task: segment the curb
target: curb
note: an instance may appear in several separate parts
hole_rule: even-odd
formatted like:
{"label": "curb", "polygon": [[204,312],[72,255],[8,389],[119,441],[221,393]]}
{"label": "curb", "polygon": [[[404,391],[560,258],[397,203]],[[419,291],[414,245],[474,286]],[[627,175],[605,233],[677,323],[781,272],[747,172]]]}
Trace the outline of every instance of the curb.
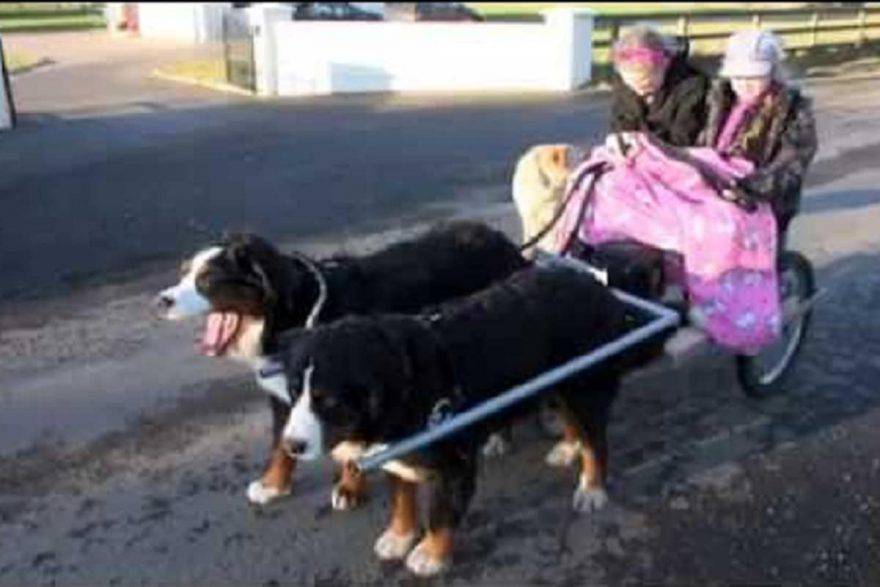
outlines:
{"label": "curb", "polygon": [[188,77],[165,73],[155,68],[148,77],[197,86],[217,91],[245,96],[255,98],[259,97],[256,93],[233,85],[221,82],[210,82],[198,80]]}

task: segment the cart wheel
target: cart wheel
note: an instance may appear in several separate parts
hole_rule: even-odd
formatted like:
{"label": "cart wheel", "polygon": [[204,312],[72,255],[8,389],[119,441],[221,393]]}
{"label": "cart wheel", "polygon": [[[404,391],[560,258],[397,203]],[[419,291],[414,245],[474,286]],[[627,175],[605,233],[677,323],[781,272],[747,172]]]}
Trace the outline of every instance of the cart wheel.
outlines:
{"label": "cart wheel", "polygon": [[[761,399],[783,392],[785,385],[785,381],[807,331],[811,316],[811,308],[802,313],[796,313],[792,318],[784,319],[782,333],[779,340],[756,355],[738,355],[736,359],[738,378],[745,394],[751,397]],[[787,251],[781,255],[779,263],[779,283],[783,312],[787,314],[812,297],[815,292],[815,285],[812,264],[799,252]]]}

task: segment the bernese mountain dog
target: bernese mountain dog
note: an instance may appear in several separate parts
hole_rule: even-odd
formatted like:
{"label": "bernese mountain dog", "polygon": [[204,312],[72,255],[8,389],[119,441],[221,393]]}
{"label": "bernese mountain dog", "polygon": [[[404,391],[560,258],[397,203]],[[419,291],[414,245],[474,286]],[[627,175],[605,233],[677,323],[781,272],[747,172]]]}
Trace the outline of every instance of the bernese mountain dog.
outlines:
{"label": "bernese mountain dog", "polygon": [[[474,295],[439,305],[426,314],[355,316],[309,330],[284,334],[285,348],[282,360],[296,400],[282,434],[281,449],[304,461],[327,453],[344,468],[354,483],[359,473],[350,463],[367,453],[428,428],[442,412],[459,412],[621,336],[633,325],[625,305],[591,275],[566,266],[546,267],[532,266]],[[475,491],[478,450],[488,435],[535,408],[539,401],[527,401],[411,455],[385,464],[392,488],[391,522],[374,545],[379,560],[404,559],[410,571],[426,577],[444,570],[451,561],[453,532],[461,521]],[[605,483],[607,456],[606,430],[610,408],[629,358],[617,357],[572,377],[554,388],[570,438],[577,438],[580,473],[572,504],[577,511],[592,511],[606,503]],[[426,534],[413,549],[419,534],[416,498],[419,484],[428,484],[429,499]]]}
{"label": "bernese mountain dog", "polygon": [[[156,301],[164,318],[175,320],[198,316],[207,318],[198,348],[205,355],[242,360],[254,370],[259,386],[268,392],[273,421],[271,454],[264,474],[248,486],[247,495],[251,503],[264,504],[290,493],[295,460],[277,445],[292,404],[283,370],[272,361],[279,348],[279,333],[292,328],[300,328],[354,314],[382,312],[409,313],[446,300],[475,292],[527,265],[518,248],[504,234],[478,222],[456,221],[439,225],[414,240],[394,244],[374,254],[360,257],[336,257],[315,261],[300,253],[283,254],[265,239],[249,234],[237,234],[200,251],[183,264],[179,283],[162,291]],[[336,492],[333,502],[335,509],[347,509],[356,505],[364,491]]]}

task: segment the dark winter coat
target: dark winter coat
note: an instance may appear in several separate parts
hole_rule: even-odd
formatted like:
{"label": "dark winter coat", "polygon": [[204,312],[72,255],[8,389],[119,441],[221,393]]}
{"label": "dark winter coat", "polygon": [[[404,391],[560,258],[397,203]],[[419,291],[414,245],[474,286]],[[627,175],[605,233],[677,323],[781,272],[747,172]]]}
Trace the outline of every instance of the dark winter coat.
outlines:
{"label": "dark winter coat", "polygon": [[689,64],[684,56],[678,56],[673,59],[666,74],[663,85],[655,95],[654,100],[649,104],[625,84],[618,74],[614,73],[613,86],[611,128],[612,132],[631,131],[644,131],[649,132],[666,143],[681,147],[694,146],[700,132],[704,128],[706,99],[710,83],[707,76]]}

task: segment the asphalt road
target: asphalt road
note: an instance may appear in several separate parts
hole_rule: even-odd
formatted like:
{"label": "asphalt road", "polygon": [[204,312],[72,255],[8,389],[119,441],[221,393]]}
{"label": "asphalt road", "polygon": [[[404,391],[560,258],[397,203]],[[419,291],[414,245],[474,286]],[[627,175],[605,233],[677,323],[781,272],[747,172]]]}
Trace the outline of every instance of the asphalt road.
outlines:
{"label": "asphalt road", "polygon": [[25,120],[20,128],[0,142],[0,197],[2,245],[0,299],[38,296],[77,282],[175,256],[225,230],[250,229],[273,238],[302,238],[342,232],[358,233],[427,217],[437,218],[460,205],[509,201],[506,184],[517,154],[533,143],[546,140],[591,140],[605,131],[605,97],[577,96],[503,100],[409,101],[357,97],[331,100],[253,102],[71,120]]}
{"label": "asphalt road", "polygon": [[[571,98],[432,100],[350,99],[177,106],[150,114],[34,118],[1,139],[0,220],[0,508],[0,585],[47,584],[413,584],[401,567],[376,563],[370,551],[386,517],[387,500],[377,477],[368,506],[345,515],[330,512],[327,464],[301,468],[292,498],[263,509],[247,506],[243,490],[263,465],[269,418],[249,376],[233,365],[193,356],[190,327],[159,322],[149,311],[151,295],[174,278],[174,260],[215,230],[248,226],[313,253],[370,250],[449,214],[479,217],[518,236],[506,185],[514,155],[532,142],[584,138],[604,127],[604,98],[584,95]],[[877,528],[880,488],[880,336],[878,263],[880,94],[876,81],[835,81],[809,87],[817,102],[821,148],[790,244],[810,257],[828,294],[815,311],[812,329],[786,395],[763,402],[748,401],[737,388],[728,356],[707,356],[675,371],[656,369],[629,379],[614,410],[611,438],[611,506],[592,517],[569,513],[574,473],[549,470],[541,460],[550,443],[528,426],[517,428],[515,453],[482,466],[477,497],[459,537],[455,568],[438,584],[876,584],[880,577]],[[236,172],[261,169],[244,182]]]}

